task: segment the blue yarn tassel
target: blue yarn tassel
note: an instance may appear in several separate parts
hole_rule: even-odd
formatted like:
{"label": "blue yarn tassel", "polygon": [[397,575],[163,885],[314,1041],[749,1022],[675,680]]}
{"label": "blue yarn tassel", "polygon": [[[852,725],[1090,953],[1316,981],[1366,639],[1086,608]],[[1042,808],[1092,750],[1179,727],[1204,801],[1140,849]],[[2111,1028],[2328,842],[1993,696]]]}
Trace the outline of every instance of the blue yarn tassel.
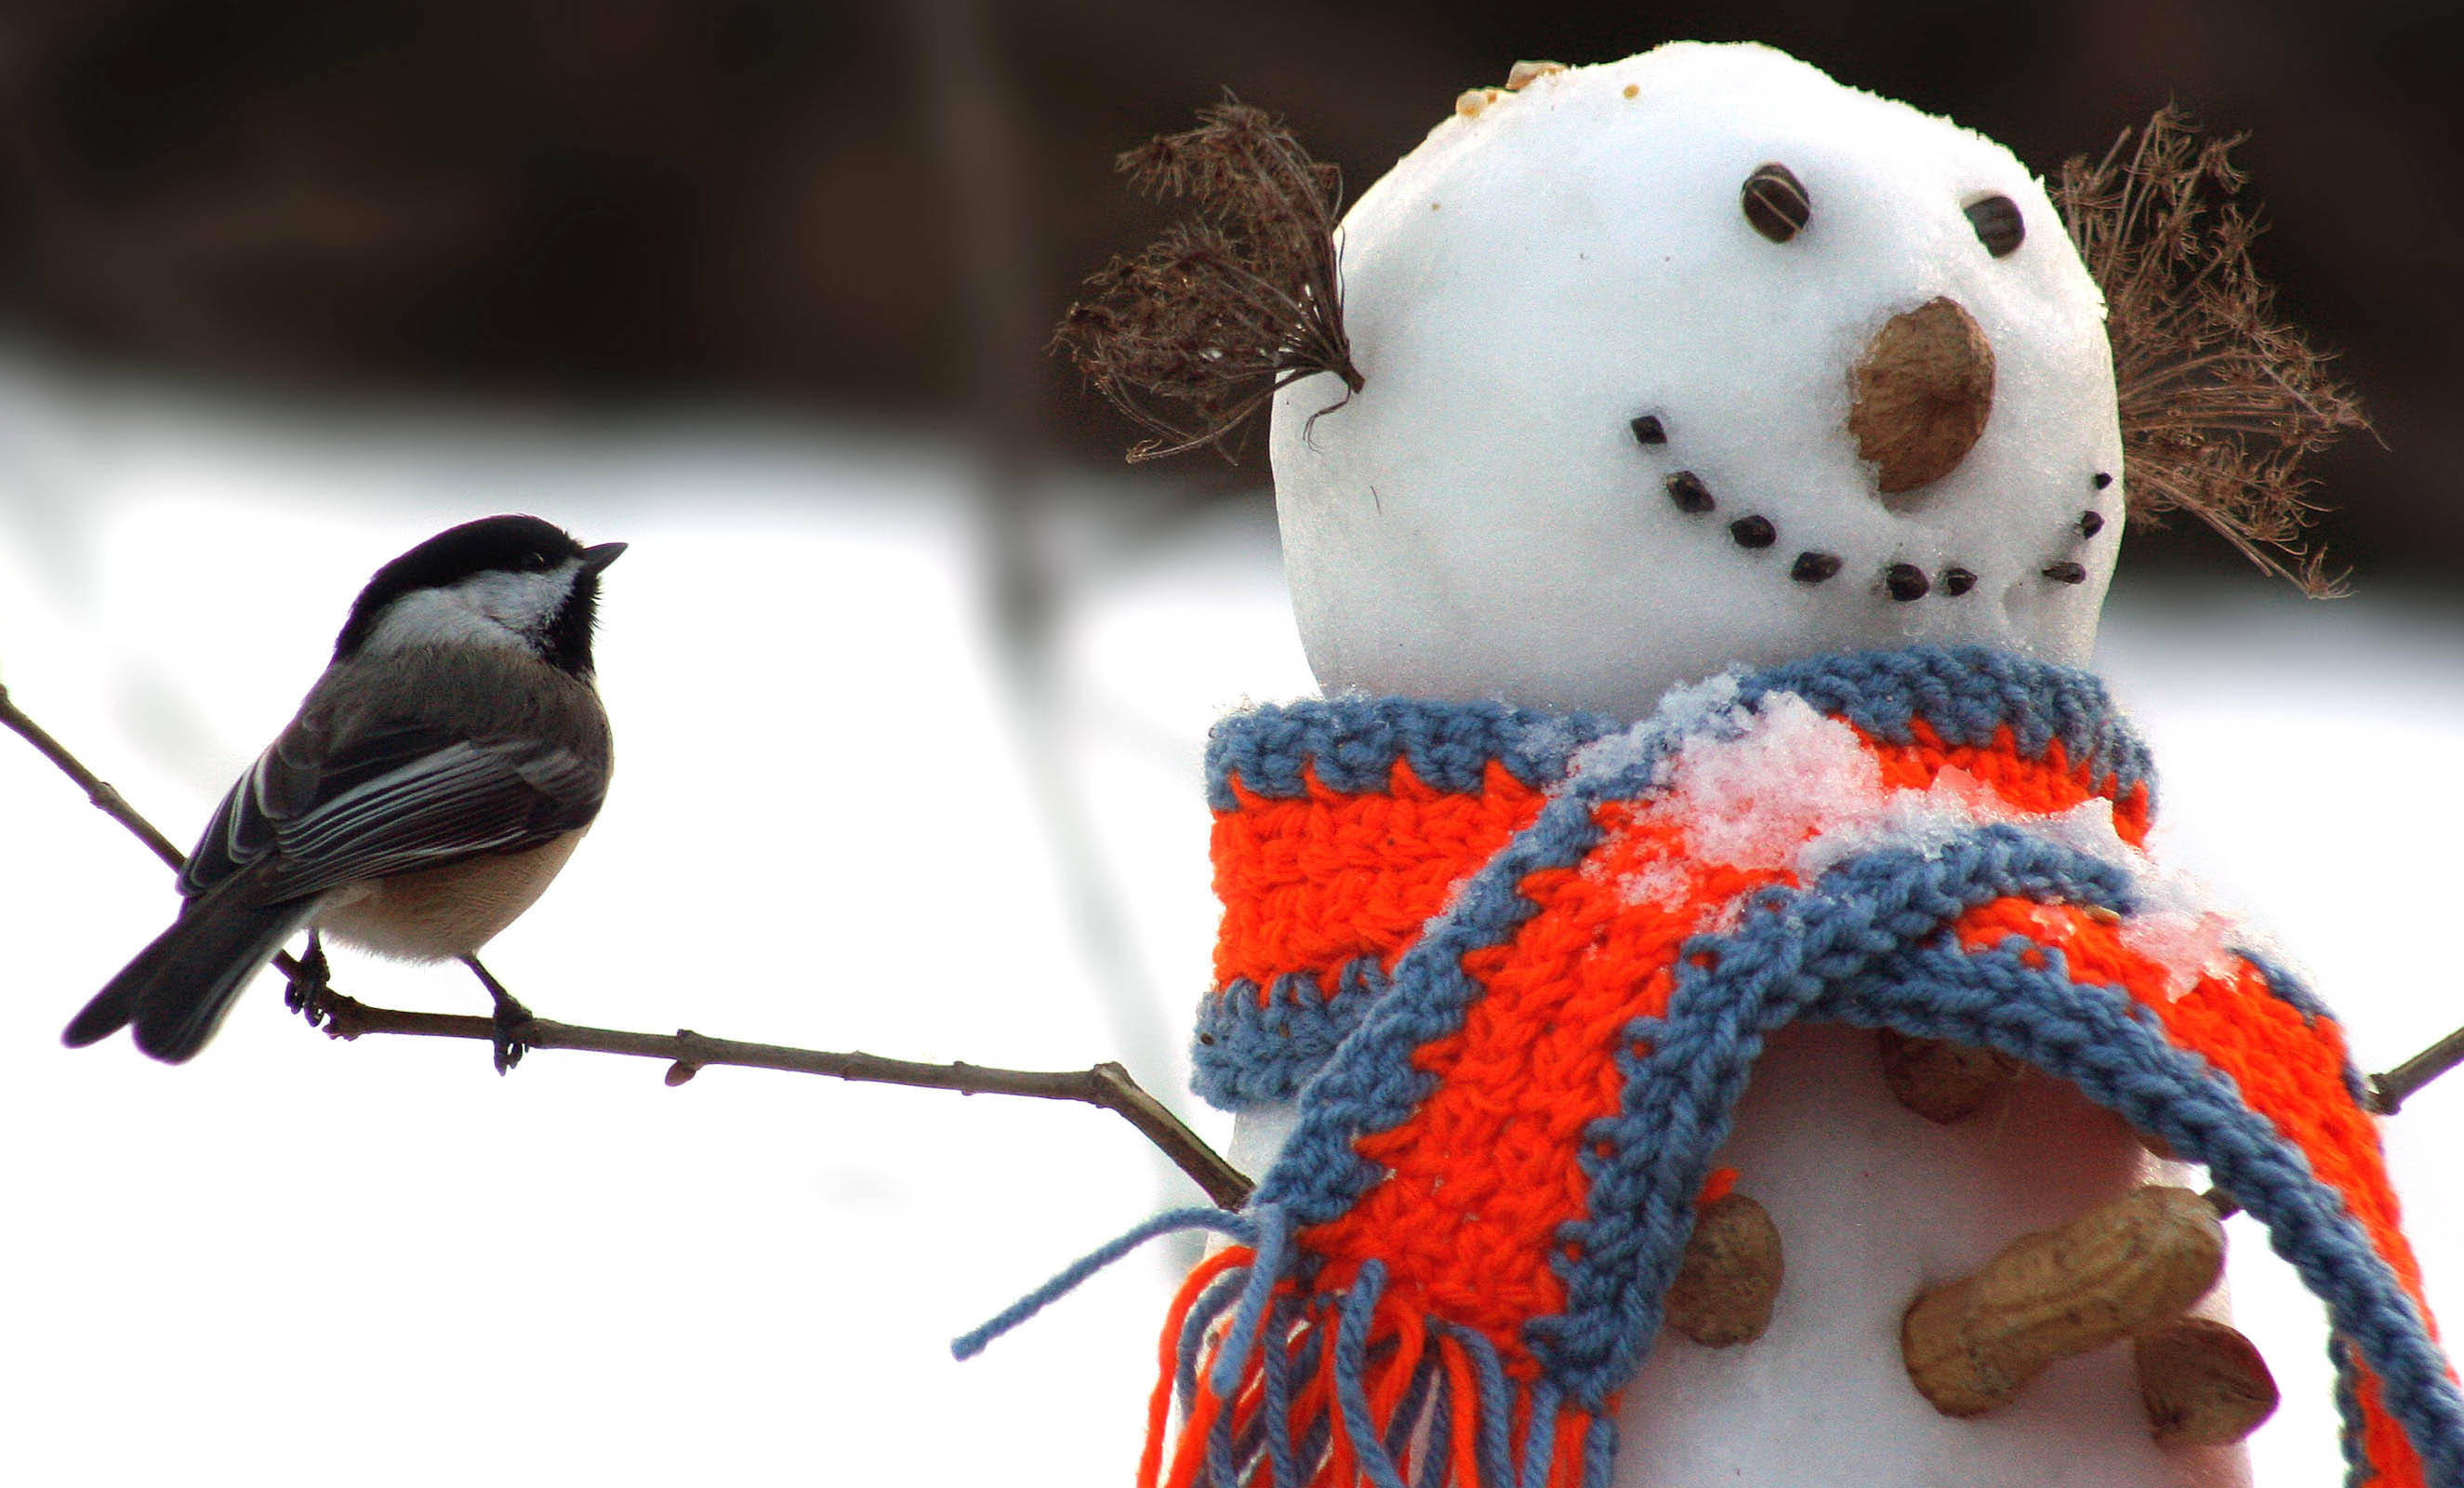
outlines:
{"label": "blue yarn tassel", "polygon": [[1354,1284],[1342,1303],[1336,1342],[1333,1382],[1345,1431],[1362,1473],[1377,1488],[1408,1488],[1376,1430],[1367,1403],[1365,1388],[1369,1337],[1377,1300],[1382,1294],[1385,1277],[1384,1263],[1372,1258],[1361,1266]]}
{"label": "blue yarn tassel", "polygon": [[998,1316],[952,1342],[953,1356],[961,1361],[973,1358],[997,1338],[1012,1330],[1103,1270],[1151,1239],[1188,1229],[1211,1230],[1245,1244],[1254,1244],[1257,1227],[1247,1218],[1211,1208],[1171,1210],[1146,1221],[1067,1267]]}

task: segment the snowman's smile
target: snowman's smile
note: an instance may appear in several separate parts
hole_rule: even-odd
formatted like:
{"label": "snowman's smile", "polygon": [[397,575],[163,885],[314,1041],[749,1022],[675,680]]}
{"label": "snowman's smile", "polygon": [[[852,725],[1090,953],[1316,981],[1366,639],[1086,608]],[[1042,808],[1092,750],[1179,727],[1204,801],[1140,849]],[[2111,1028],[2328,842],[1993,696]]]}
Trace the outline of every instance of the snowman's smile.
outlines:
{"label": "snowman's smile", "polygon": [[[1660,476],[1661,492],[1679,513],[1704,522],[1706,532],[1719,531],[1736,547],[1756,552],[1774,549],[1789,553],[1785,576],[1796,585],[1824,586],[1850,570],[1850,560],[1828,544],[1791,544],[1781,522],[1739,496],[1719,492],[1699,473],[1679,465]],[[1895,555],[1872,566],[1869,591],[1902,604],[1928,599],[1956,599],[1972,591],[1981,578],[1974,568],[1953,559],[1932,569]],[[2084,506],[2056,531],[2056,555],[2038,568],[2037,579],[2047,585],[2076,585],[2087,581],[2091,567],[2079,560],[2079,551],[2106,528],[2106,517],[2092,506]],[[1644,413],[1629,420],[1628,428],[1638,445],[1663,457],[1672,454],[1667,419],[1659,413]],[[2099,471],[2084,483],[2099,493],[2111,486],[2111,473]],[[1903,504],[1883,502],[1897,512],[1913,509]],[[1882,483],[1885,495],[1891,490],[1887,475]]]}

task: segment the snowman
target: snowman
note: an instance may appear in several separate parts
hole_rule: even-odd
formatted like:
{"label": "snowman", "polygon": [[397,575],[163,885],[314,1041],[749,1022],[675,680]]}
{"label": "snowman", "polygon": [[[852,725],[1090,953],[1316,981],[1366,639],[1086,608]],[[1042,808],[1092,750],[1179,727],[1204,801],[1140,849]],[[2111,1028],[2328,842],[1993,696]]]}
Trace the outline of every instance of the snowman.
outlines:
{"label": "snowman", "polygon": [[[2328,1306],[2357,1482],[2464,1485],[2464,1409],[2431,1335],[2363,1097],[2330,1015],[2246,933],[2145,855],[2153,767],[2085,666],[2131,497],[2104,299],[2044,189],[2001,145],[1759,47],[1675,44],[1604,67],[1519,66],[1507,87],[1476,90],[1345,215],[1322,265],[1266,295],[1299,330],[1272,339],[1271,456],[1291,598],[1323,700],[1250,710],[1218,726],[1208,759],[1222,935],[1195,1045],[1199,1093],[1238,1113],[1233,1156],[1262,1186],[1175,1303],[1148,1482],[1680,1488],[1869,1483],[2177,1488],[2249,1482],[2241,1438],[2273,1405],[2272,1386],[2216,1290],[2226,1211],[2247,1210]],[[1064,334],[1117,401],[1193,444],[1238,420],[1220,397],[1195,437],[1154,402],[1241,352],[1154,344],[1239,317],[1173,305],[1078,309]],[[1213,273],[1223,240],[1198,234],[1147,265],[1164,301]],[[1272,210],[1254,232],[1287,249],[1308,237],[1307,214]],[[1150,157],[1163,185],[1207,189],[1196,162]],[[1243,157],[1289,182],[1318,179],[1270,146]]]}

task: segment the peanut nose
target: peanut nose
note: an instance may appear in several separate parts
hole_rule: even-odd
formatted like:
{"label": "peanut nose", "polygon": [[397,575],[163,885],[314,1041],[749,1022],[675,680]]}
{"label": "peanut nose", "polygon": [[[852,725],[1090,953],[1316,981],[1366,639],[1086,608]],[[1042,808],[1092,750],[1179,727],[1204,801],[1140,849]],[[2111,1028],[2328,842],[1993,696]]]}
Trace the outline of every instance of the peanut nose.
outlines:
{"label": "peanut nose", "polygon": [[1885,496],[1906,492],[1940,478],[1958,466],[1985,429],[1992,407],[1995,366],[1991,345],[1972,317],[1951,298],[1938,297],[1919,308],[1895,316],[1876,334],[1850,373],[1852,404],[1848,423],[1861,457],[1878,466],[1878,488]]}

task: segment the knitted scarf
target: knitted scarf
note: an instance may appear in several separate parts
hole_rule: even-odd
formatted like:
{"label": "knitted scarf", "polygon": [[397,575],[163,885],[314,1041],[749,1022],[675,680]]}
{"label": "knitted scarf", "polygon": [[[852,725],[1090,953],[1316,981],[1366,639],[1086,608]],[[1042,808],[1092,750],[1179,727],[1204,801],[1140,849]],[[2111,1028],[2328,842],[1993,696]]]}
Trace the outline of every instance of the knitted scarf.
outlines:
{"label": "knitted scarf", "polygon": [[2143,856],[2153,785],[2145,753],[2091,676],[1980,649],[1920,649],[1819,658],[1683,689],[1635,728],[1495,706],[1355,699],[1255,709],[1218,725],[1207,764],[1223,932],[1195,1046],[1199,1092],[1222,1107],[1298,1100],[1297,1126],[1242,1216],[1163,1215],[964,1342],[970,1349],[1145,1235],[1199,1223],[1236,1238],[1190,1276],[1169,1316],[1142,1485],[1601,1488],[1610,1475],[1617,1395],[1652,1344],[1695,1210],[1766,1033],[1792,1021],[1839,1022],[2000,1050],[2061,1078],[2211,1172],[2328,1306],[2353,1484],[2464,1488],[2464,1402],[2433,1338],[2362,1085],[2327,1011]]}

